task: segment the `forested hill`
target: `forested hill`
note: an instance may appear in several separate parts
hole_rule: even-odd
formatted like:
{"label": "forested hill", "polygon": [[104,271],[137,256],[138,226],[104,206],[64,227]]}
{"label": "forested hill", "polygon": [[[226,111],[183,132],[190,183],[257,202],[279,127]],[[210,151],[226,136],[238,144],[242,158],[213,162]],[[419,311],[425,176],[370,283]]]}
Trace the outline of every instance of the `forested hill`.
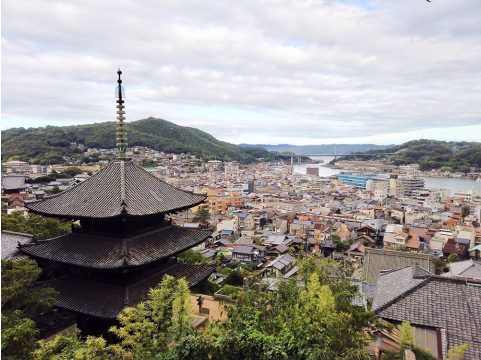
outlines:
{"label": "forested hill", "polygon": [[[17,160],[29,161],[33,163],[57,163],[59,156],[73,156],[82,152],[77,146],[73,146],[72,143],[83,144],[87,148],[116,148],[116,122],[105,122],[93,124],[60,127],[50,126],[39,128],[13,128],[2,132],[2,163],[15,155]],[[261,157],[267,158],[273,154],[262,148],[243,148],[239,146],[218,140],[211,135],[195,128],[180,126],[168,121],[151,117],[146,119],[126,123],[126,128],[129,147],[138,146],[144,146],[167,153],[190,153],[206,160],[216,158],[222,160],[240,160],[247,163]]]}
{"label": "forested hill", "polygon": [[357,158],[355,154],[341,157],[331,163],[342,160],[354,160],[381,159],[386,158],[385,153],[394,153],[394,155],[389,155],[388,161],[397,166],[402,165],[406,165],[415,163],[419,164],[422,171],[434,169],[449,168],[453,171],[458,171],[469,172],[469,167],[475,167],[481,171],[481,143],[435,141],[423,139],[424,140],[416,140],[382,150],[371,150],[359,153],[362,154],[373,154],[377,155],[372,157],[359,156]]}

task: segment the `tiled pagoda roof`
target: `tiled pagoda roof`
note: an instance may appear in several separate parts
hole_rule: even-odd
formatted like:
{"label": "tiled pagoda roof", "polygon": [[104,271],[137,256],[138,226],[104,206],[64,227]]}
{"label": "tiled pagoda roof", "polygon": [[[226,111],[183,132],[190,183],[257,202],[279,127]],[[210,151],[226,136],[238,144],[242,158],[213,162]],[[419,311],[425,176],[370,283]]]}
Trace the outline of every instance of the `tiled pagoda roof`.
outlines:
{"label": "tiled pagoda roof", "polygon": [[150,289],[155,287],[160,284],[165,274],[170,275],[177,279],[184,278],[188,283],[189,287],[193,287],[203,281],[215,271],[216,265],[195,265],[176,263],[168,263],[153,274],[124,286],[89,280],[72,276],[66,276],[52,280],[36,284],[37,288],[44,288],[49,287],[53,288],[60,293],[57,298],[55,307],[75,313],[103,319],[115,319],[125,306],[132,306],[146,300]]}
{"label": "tiled pagoda roof", "polygon": [[86,268],[102,270],[110,270],[140,266],[152,263],[179,253],[199,244],[207,239],[211,234],[211,230],[202,230],[173,226],[168,226],[127,238],[97,235],[79,232],[75,232],[52,239],[21,246],[20,250],[34,258]]}
{"label": "tiled pagoda roof", "polygon": [[205,200],[205,196],[185,191],[172,186],[157,178],[130,161],[118,160],[112,163],[80,184],[64,192],[41,200],[25,204],[25,207],[35,213],[43,215],[74,219],[92,218],[105,219],[121,216],[139,216],[173,212],[192,207],[201,203]]}

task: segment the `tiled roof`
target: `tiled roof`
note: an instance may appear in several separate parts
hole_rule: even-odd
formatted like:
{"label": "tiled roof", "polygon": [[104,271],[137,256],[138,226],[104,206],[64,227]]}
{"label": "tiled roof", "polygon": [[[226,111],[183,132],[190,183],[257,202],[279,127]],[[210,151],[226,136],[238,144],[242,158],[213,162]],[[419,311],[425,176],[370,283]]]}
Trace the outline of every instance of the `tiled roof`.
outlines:
{"label": "tiled roof", "polygon": [[56,301],[55,307],[79,314],[105,319],[115,319],[125,306],[132,306],[146,300],[149,290],[161,283],[163,277],[167,274],[172,276],[177,279],[184,278],[188,281],[189,287],[193,287],[210,276],[215,271],[216,265],[195,265],[176,263],[168,263],[154,273],[154,274],[139,280],[134,280],[125,286],[117,285],[70,276],[66,276],[37,284],[37,287],[52,287],[60,293]]}
{"label": "tiled roof", "polygon": [[409,290],[420,283],[426,280],[428,276],[432,276],[433,274],[418,266],[417,264],[413,263],[412,265],[385,273],[380,275],[377,285],[377,291],[372,304],[372,310],[374,311],[397,296]]}
{"label": "tiled roof", "polygon": [[22,233],[7,231],[3,230],[1,234],[1,259],[6,260],[18,261],[29,257],[22,253],[18,249],[18,244],[25,244],[32,241],[34,235]]}
{"label": "tiled roof", "polygon": [[[443,346],[445,350],[461,344],[468,343],[469,348],[463,359],[468,360],[479,360],[481,353],[481,319],[480,315],[481,303],[481,282],[471,283],[462,280],[433,276],[429,276],[407,290],[397,295],[393,294],[393,298],[373,311],[381,318],[399,322],[406,321],[414,325],[443,329],[446,334],[446,340]],[[392,273],[392,281],[396,283],[406,275],[400,271]],[[384,283],[378,282],[377,294],[384,292]]]}
{"label": "tiled roof", "polygon": [[128,238],[122,238],[87,234],[79,232],[75,232],[52,239],[27,245],[21,248],[23,252],[33,257],[70,265],[94,269],[113,269],[145,265],[174,255],[190,248],[206,240],[211,234],[211,230],[202,230],[173,226],[168,226]]}
{"label": "tiled roof", "polygon": [[7,175],[2,177],[2,187],[3,187],[7,190],[24,188],[25,186],[25,176],[23,175]]}
{"label": "tiled roof", "polygon": [[41,200],[24,205],[32,211],[39,214],[75,219],[90,218],[110,218],[122,215],[137,216],[171,212],[191,207],[201,203],[206,199],[204,195],[195,194],[176,188],[153,176],[137,165],[129,161],[115,161],[97,173],[78,185],[64,192]]}
{"label": "tiled roof", "polygon": [[367,278],[367,282],[370,284],[376,284],[379,278],[379,275],[382,270],[393,270],[402,268],[408,266],[415,262],[421,267],[433,273],[434,273],[434,257],[431,255],[387,250],[366,248],[365,250],[364,267],[364,273]]}

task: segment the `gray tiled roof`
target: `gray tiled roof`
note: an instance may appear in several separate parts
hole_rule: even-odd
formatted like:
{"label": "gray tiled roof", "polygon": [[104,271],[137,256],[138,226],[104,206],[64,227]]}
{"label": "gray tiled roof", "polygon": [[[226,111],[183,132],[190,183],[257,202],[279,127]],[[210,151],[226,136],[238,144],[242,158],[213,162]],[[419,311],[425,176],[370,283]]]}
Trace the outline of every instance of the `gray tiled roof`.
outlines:
{"label": "gray tiled roof", "polygon": [[376,284],[379,278],[380,272],[384,270],[394,270],[409,266],[413,263],[417,263],[421,267],[434,274],[434,259],[433,255],[387,250],[366,248],[364,262],[364,270],[363,270],[369,284]]}
{"label": "gray tiled roof", "polygon": [[110,218],[122,215],[138,216],[172,212],[194,206],[204,201],[206,196],[183,191],[168,184],[152,175],[137,165],[129,161],[115,161],[88,179],[76,186],[62,193],[37,201],[24,204],[27,208],[36,213],[44,215],[75,219],[88,218]]}
{"label": "gray tiled roof", "polygon": [[36,284],[37,287],[51,287],[58,291],[59,293],[55,307],[72,312],[104,319],[115,319],[125,306],[132,306],[146,300],[150,289],[155,287],[160,284],[165,274],[170,275],[177,279],[184,278],[187,280],[189,287],[193,287],[210,276],[215,271],[216,265],[195,265],[176,263],[166,263],[163,267],[155,269],[151,275],[140,279],[134,279],[126,285],[119,285],[70,276],[66,276],[52,280]]}
{"label": "gray tiled roof", "polygon": [[476,262],[472,260],[467,260],[463,261],[450,263],[450,271],[441,276],[448,277],[465,277],[467,278],[481,280],[481,264]]}
{"label": "gray tiled roof", "polygon": [[27,243],[31,241],[34,237],[33,235],[22,233],[7,231],[3,230],[1,234],[1,259],[6,260],[11,260],[16,261],[28,258],[26,255],[21,253],[18,249],[18,244],[22,245]]}
{"label": "gray tiled roof", "polygon": [[[469,350],[464,356],[464,360],[479,360],[481,355],[481,282],[468,283],[464,280],[434,276],[430,276],[420,281],[408,290],[401,293],[382,305],[377,307],[374,311],[381,318],[397,322],[407,321],[414,325],[444,329],[446,336],[445,350],[461,344],[469,343]],[[397,283],[407,276],[401,271],[391,272],[391,281]],[[383,275],[378,283],[377,294],[383,293],[385,284],[383,277],[389,275]]]}
{"label": "gray tiled roof", "polygon": [[146,265],[174,255],[190,248],[206,240],[211,234],[211,230],[202,230],[173,226],[168,226],[128,238],[123,238],[88,234],[79,232],[75,232],[52,239],[31,244],[22,247],[23,252],[33,257],[70,265],[94,269],[115,269]]}
{"label": "gray tiled roof", "polygon": [[24,188],[26,186],[25,181],[25,176],[23,175],[7,175],[2,177],[2,187],[3,187],[7,190],[11,190]]}
{"label": "gray tiled roof", "polygon": [[385,273],[380,276],[378,281],[376,294],[373,301],[372,310],[374,311],[383,305],[387,303],[397,296],[407,291],[426,280],[428,276],[432,276],[433,274],[419,267],[417,264],[413,263],[412,265]]}

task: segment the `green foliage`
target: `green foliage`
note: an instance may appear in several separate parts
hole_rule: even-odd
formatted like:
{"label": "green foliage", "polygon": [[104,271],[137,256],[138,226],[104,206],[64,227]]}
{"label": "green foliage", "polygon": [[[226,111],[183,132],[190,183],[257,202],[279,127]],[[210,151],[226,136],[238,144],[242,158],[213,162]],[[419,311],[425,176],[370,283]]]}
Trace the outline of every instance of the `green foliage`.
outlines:
{"label": "green foliage", "polygon": [[396,248],[396,251],[407,252],[408,250],[408,248],[404,245],[400,244],[402,245],[398,245]]}
{"label": "green foliage", "polygon": [[458,254],[454,253],[453,253],[449,255],[447,259],[449,263],[457,262],[460,261]]}
{"label": "green foliage", "polygon": [[399,344],[400,344],[402,348],[406,348],[407,346],[411,346],[413,345],[414,337],[413,338],[414,331],[414,327],[411,326],[409,322],[401,322],[403,323],[399,326],[400,336]]}
{"label": "green foliage", "polygon": [[242,292],[242,288],[238,286],[225,285],[222,289],[220,293],[220,294],[228,296],[231,296],[232,299],[237,299],[240,292]]}
{"label": "green foliage", "polygon": [[215,292],[217,292],[221,287],[218,283],[210,281],[209,279],[206,279],[191,289],[191,292],[197,294],[202,294],[206,295],[213,296]]}
{"label": "green foliage", "polygon": [[236,271],[231,271],[228,276],[224,279],[224,283],[229,285],[238,286],[242,286],[243,284],[243,277],[240,271],[234,270]]}
{"label": "green foliage", "polygon": [[234,270],[230,269],[232,268],[226,267],[222,269],[221,274],[227,276]]}
{"label": "green foliage", "polygon": [[226,268],[227,267],[231,269],[236,269],[240,267],[242,265],[238,262],[230,262],[226,264]]}
{"label": "green foliage", "polygon": [[198,222],[198,221],[206,223],[209,223],[210,219],[210,214],[208,210],[204,207],[200,206],[197,209],[196,214],[193,218],[192,221],[194,222]]}
{"label": "green foliage", "polygon": [[118,358],[110,353],[109,352],[104,338],[88,337],[84,343],[81,339],[79,330],[78,332],[65,336],[58,336],[53,340],[48,342],[42,341],[44,340],[39,341],[39,348],[32,353],[34,360],[65,360],[69,359],[82,360],[101,360]]}
{"label": "green foliage", "polygon": [[191,319],[190,312],[192,306],[188,298],[189,292],[187,282],[182,279],[177,282],[173,277],[166,275],[160,286],[150,291],[148,300],[134,307],[125,308],[119,316],[120,326],[109,329],[121,340],[119,344],[109,346],[109,350],[118,356],[126,357],[130,359],[152,359],[156,356],[168,353],[169,332],[172,334],[172,339],[176,341],[193,333],[190,323]]}
{"label": "green foliage", "polygon": [[70,175],[71,177],[75,177],[74,176],[82,173],[82,170],[80,168],[73,166],[71,167],[69,167],[64,170],[63,173]]}
{"label": "green foliage", "polygon": [[[72,157],[82,153],[80,149],[70,144],[73,142],[82,143],[88,148],[116,148],[116,122],[106,122],[104,123],[59,127],[49,126],[42,128],[15,128],[2,131],[2,159],[7,159],[17,155],[18,160],[30,161],[35,164],[53,164],[65,162],[63,156]],[[218,140],[209,134],[194,128],[180,126],[168,121],[152,118],[145,119],[126,123],[126,128],[129,138],[129,146],[145,146],[149,148],[167,153],[189,153],[204,161],[211,160],[215,157],[219,160],[235,160],[240,161],[244,164],[255,162],[257,157],[269,161],[278,158],[274,152],[269,152],[262,148],[246,148]],[[99,160],[94,153],[91,158],[81,155],[80,160],[86,163]]]}
{"label": "green foliage", "polygon": [[33,313],[52,307],[58,294],[54,289],[48,288],[34,290],[30,290],[27,297],[27,292],[33,282],[37,280],[41,273],[41,270],[35,261],[26,259],[17,262],[1,260],[1,280],[2,284],[1,289],[1,340],[2,357],[9,359],[29,359],[30,352],[34,349],[37,337],[39,333],[34,322],[27,317]]}
{"label": "green foliage", "polygon": [[373,331],[381,327],[374,314],[351,305],[351,300],[358,290],[348,280],[341,276],[333,280],[329,280],[329,270],[336,269],[332,262],[309,256],[305,259],[299,260],[297,264],[305,274],[311,273],[302,287],[294,280],[279,281],[277,292],[265,291],[258,295],[252,291],[244,294],[239,287],[225,286],[222,292],[238,298],[235,306],[225,305],[227,320],[211,322],[206,329],[193,330],[189,324],[191,311],[187,283],[182,280],[178,282],[170,276],[165,277],[161,285],[150,292],[148,300],[134,307],[126,308],[119,316],[120,326],[110,329],[120,340],[118,344],[107,346],[101,338],[90,338],[82,344],[76,336],[60,337],[49,343],[41,342],[40,347],[35,353],[36,359],[130,359],[277,359],[327,359],[331,360],[351,359],[370,359],[364,350],[368,340],[375,338]]}
{"label": "green foliage", "polygon": [[198,252],[192,249],[189,249],[181,253],[176,256],[178,261],[183,263],[194,264],[204,264],[208,262],[207,258]]}
{"label": "green foliage", "polygon": [[217,264],[221,264],[223,263],[225,259],[225,255],[222,253],[220,253],[216,255],[215,259],[214,259]]}
{"label": "green foliage", "polygon": [[1,351],[3,359],[19,360],[24,359],[30,359],[30,354],[34,348],[39,331],[36,328],[35,322],[30,319],[24,317],[24,316],[21,310],[11,311],[8,315],[2,312],[1,319]]}
{"label": "green foliage", "polygon": [[[397,153],[390,156],[390,160],[395,166],[419,163],[421,172],[433,169],[450,168],[454,171],[460,171],[469,172],[469,167],[476,167],[481,170],[481,144],[473,143],[457,142],[433,141],[431,140],[424,139],[420,140],[416,140],[382,150],[369,150],[361,153],[366,154],[376,154],[371,159],[383,159],[385,153]],[[365,157],[357,157],[353,154],[347,156],[343,156],[330,162],[333,164],[337,161],[346,160],[366,160]],[[453,146],[469,146],[458,151],[453,151]]]}
{"label": "green foliage", "polygon": [[464,354],[466,353],[469,347],[469,343],[465,343],[454,347],[449,350],[448,351],[445,360],[459,360],[463,359]]}
{"label": "green foliage", "polygon": [[141,166],[145,168],[150,167],[156,167],[158,162],[152,159],[146,158],[142,158],[140,162],[140,166]]}
{"label": "green foliage", "polygon": [[440,275],[445,272],[447,271],[447,263],[445,260],[438,258],[436,258],[435,261],[435,275]]}
{"label": "green foliage", "polygon": [[66,234],[71,232],[72,221],[60,220],[31,213],[28,214],[27,219],[21,212],[13,212],[10,214],[2,214],[2,230],[5,230],[30,234],[37,236],[37,238],[42,240]]}

